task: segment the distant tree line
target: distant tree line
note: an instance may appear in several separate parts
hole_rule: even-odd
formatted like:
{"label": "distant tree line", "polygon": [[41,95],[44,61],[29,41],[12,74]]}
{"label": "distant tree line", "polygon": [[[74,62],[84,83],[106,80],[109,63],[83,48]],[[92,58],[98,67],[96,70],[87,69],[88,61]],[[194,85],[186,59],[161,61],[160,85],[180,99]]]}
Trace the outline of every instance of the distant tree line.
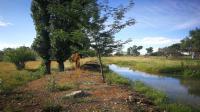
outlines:
{"label": "distant tree line", "polygon": [[153,53],[156,55],[163,55],[167,57],[170,56],[176,56],[174,57],[180,56],[187,55],[191,56],[192,59],[199,58],[200,54],[200,30],[199,28],[195,28],[197,29],[192,30],[189,32],[189,36],[181,40],[180,43],[176,43],[171,45],[167,47],[161,48],[159,48],[157,52]]}

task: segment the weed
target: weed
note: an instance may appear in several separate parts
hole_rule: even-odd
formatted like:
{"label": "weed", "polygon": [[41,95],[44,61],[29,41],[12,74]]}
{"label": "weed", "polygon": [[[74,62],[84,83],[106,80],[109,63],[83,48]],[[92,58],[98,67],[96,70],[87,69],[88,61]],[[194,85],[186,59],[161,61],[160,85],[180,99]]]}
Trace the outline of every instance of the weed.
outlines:
{"label": "weed", "polygon": [[47,100],[44,106],[43,105],[43,109],[42,112],[61,112],[62,108],[62,107],[58,102],[50,100]]}
{"label": "weed", "polygon": [[71,83],[61,84],[63,85],[58,84],[54,76],[50,76],[52,77],[48,78],[48,81],[46,87],[48,91],[53,92],[62,91],[66,91],[71,89],[76,88],[76,85]]}

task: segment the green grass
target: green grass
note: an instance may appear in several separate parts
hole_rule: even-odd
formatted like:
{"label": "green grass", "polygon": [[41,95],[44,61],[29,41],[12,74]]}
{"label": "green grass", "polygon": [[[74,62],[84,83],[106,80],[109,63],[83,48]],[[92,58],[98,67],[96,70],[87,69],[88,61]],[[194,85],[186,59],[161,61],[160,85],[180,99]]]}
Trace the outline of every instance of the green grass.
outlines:
{"label": "green grass", "polygon": [[23,85],[30,81],[40,78],[42,76],[42,72],[44,72],[40,68],[34,71],[24,70],[16,70],[16,68],[13,64],[5,62],[0,62],[0,94],[8,94],[12,92],[12,91],[18,87]]}
{"label": "green grass", "polygon": [[127,87],[131,88],[140,93],[143,94],[157,105],[159,106],[161,110],[166,110],[168,112],[200,112],[200,110],[195,109],[187,105],[178,104],[173,102],[170,102],[167,96],[162,92],[154,89],[148,86],[141,82],[137,81],[131,81],[115,73],[111,72],[107,72],[106,77],[107,83],[112,84],[126,85]]}
{"label": "green grass", "polygon": [[50,76],[52,77],[49,77],[46,87],[47,90],[51,92],[64,91],[70,90],[71,89],[76,88],[76,85],[73,83],[58,84],[56,80],[54,75]]}
{"label": "green grass", "polygon": [[106,82],[109,84],[115,84],[127,86],[130,86],[130,81],[129,80],[118,75],[116,75],[116,73],[110,71],[106,73]]}
{"label": "green grass", "polygon": [[200,78],[200,60],[179,59],[167,59],[163,57],[130,57],[132,56],[128,57],[123,56],[121,57],[104,57],[103,59],[104,63],[109,64],[116,64],[121,66],[128,67],[132,69],[138,70],[150,73],[158,74],[163,75],[167,75],[180,76],[188,78]]}

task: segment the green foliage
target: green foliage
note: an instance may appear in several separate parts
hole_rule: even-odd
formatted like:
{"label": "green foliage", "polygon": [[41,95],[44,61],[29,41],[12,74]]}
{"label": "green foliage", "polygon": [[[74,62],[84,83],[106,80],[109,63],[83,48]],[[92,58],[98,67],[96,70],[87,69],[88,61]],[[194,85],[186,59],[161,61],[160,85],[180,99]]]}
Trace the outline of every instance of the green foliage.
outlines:
{"label": "green foliage", "polygon": [[200,70],[198,69],[185,69],[183,72],[183,76],[186,78],[200,78]]}
{"label": "green foliage", "polygon": [[49,25],[50,14],[48,12],[47,8],[50,2],[49,0],[32,0],[31,9],[31,15],[33,19],[35,25],[36,33],[36,39],[35,37],[33,44],[32,42],[32,47],[41,57],[42,58],[45,65],[45,73],[50,74],[50,56],[51,56],[50,52],[50,48],[49,27],[50,23]]}
{"label": "green foliage", "polygon": [[180,43],[173,44],[167,47],[161,48],[159,48],[158,53],[162,55],[167,55],[165,56],[169,55],[174,56],[179,56],[184,55],[181,53],[185,52],[189,54],[190,55],[192,55],[192,59],[197,58],[199,58],[200,50],[200,30],[199,28],[195,28],[197,29],[192,30],[189,32],[189,36],[188,36],[182,40],[181,39]]}
{"label": "green foliage", "polygon": [[146,48],[148,56],[149,54],[150,56],[153,52],[153,47],[148,47],[150,48]]}
{"label": "green foliage", "polygon": [[133,47],[129,47],[127,50],[127,55],[139,56],[140,54],[139,49],[140,51],[143,47],[144,46],[139,46],[133,45]]}
{"label": "green foliage", "polygon": [[92,15],[88,25],[87,32],[89,38],[90,36],[91,45],[95,50],[97,54],[100,65],[101,73],[104,83],[105,81],[105,77],[103,71],[103,66],[101,58],[102,55],[109,55],[119,47],[128,42],[129,41],[124,42],[115,40],[115,34],[119,32],[123,29],[128,26],[134,25],[135,24],[135,20],[134,19],[130,19],[126,20],[125,18],[125,14],[131,9],[133,5],[133,1],[131,0],[126,8],[125,6],[121,5],[118,7],[110,7],[108,3],[109,2],[102,2],[96,3],[97,1],[92,4],[91,10],[92,12],[91,13]]}
{"label": "green foliage", "polygon": [[106,73],[106,82],[109,84],[117,84],[126,86],[130,86],[130,81],[128,79],[124,78],[121,76],[120,76],[113,72],[110,71]]}
{"label": "green foliage", "polygon": [[91,49],[87,49],[89,50],[81,50],[80,53],[82,56],[83,57],[95,57],[96,55],[96,51]]}
{"label": "green foliage", "polygon": [[4,60],[3,59],[3,53],[4,55],[3,51],[0,50],[0,61]]}
{"label": "green foliage", "polygon": [[200,28],[196,28],[195,30],[191,30],[190,33],[190,35],[189,35],[191,38],[192,44],[192,48],[194,52],[200,52]]}
{"label": "green foliage", "polygon": [[25,66],[25,62],[35,60],[36,58],[36,53],[29,48],[27,47],[21,46],[23,47],[20,47],[15,49],[7,48],[9,49],[4,49],[4,60],[7,61],[8,61],[15,64],[18,70],[24,69]]}

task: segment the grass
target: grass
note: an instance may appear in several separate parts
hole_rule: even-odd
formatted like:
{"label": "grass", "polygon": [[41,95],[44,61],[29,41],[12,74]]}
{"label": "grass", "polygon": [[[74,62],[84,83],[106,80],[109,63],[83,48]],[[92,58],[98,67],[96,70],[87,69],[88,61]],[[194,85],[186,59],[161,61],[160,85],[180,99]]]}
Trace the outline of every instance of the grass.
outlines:
{"label": "grass", "polygon": [[130,81],[127,79],[115,74],[114,72],[110,71],[109,70],[106,74],[106,82],[109,84],[115,84],[127,86],[130,86]]}
{"label": "grass", "polygon": [[6,94],[12,92],[12,90],[18,87],[19,86],[23,85],[32,80],[39,78],[41,74],[39,70],[34,72],[26,70],[22,70],[20,71],[16,70],[16,68],[13,64],[5,62],[0,62],[0,93],[4,93]]}
{"label": "grass", "polygon": [[46,103],[43,105],[43,109],[42,112],[61,112],[62,108],[62,106],[61,106],[59,101],[57,99],[53,100],[48,99],[47,101],[46,99]]}
{"label": "grass", "polygon": [[76,86],[74,83],[72,83],[58,84],[56,80],[54,75],[52,76],[48,79],[47,87],[46,85],[46,87],[48,91],[53,92],[62,91],[66,91],[77,87]]}
{"label": "grass", "polygon": [[148,86],[141,82],[137,81],[131,81],[113,72],[110,71],[106,73],[106,77],[107,83],[112,84],[126,85],[127,86],[130,88],[131,88],[142,94],[143,94],[157,105],[161,108],[159,109],[166,110],[168,112],[200,112],[200,110],[198,110],[186,105],[178,104],[169,101],[169,100],[166,95],[162,92],[154,89]]}
{"label": "grass", "polygon": [[103,59],[105,64],[116,64],[122,66],[129,67],[132,69],[134,69],[150,73],[158,74],[171,75],[176,76],[176,75],[188,78],[189,77],[196,78],[200,78],[200,60],[181,59],[167,59],[163,57],[143,57],[123,56],[121,57],[104,57]]}
{"label": "grass", "polygon": [[[30,81],[40,78],[42,78],[41,77],[43,73],[44,68],[40,67],[41,63],[41,61],[39,60],[37,61],[30,61],[25,64],[25,69],[20,71],[16,69],[15,65],[11,63],[7,62],[0,62],[0,93],[6,94],[11,92],[16,88],[25,84]],[[52,61],[51,64],[52,73],[53,72],[57,72],[58,70],[58,65],[56,61]],[[74,64],[69,62],[70,61],[66,61],[64,64],[66,69],[71,68],[73,68]],[[62,90],[66,90],[70,88],[69,85],[60,85],[59,84],[58,89],[62,91]],[[82,60],[81,61],[82,64],[88,61],[93,60],[95,60],[92,58],[86,58]]]}

